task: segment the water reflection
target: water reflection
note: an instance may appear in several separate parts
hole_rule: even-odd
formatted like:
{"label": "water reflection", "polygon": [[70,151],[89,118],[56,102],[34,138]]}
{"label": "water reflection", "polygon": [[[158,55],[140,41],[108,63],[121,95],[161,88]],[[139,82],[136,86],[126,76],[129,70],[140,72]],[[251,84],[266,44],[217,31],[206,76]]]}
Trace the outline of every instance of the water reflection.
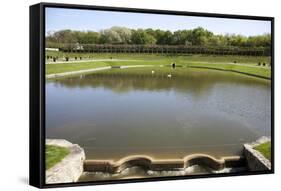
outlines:
{"label": "water reflection", "polygon": [[206,93],[210,89],[217,84],[227,84],[236,85],[234,84],[249,86],[268,88],[270,88],[270,81],[256,78],[234,73],[201,69],[185,69],[185,74],[173,74],[172,78],[168,78],[166,74],[148,74],[151,69],[147,69],[147,74],[138,74],[140,75],[121,73],[123,74],[111,72],[99,73],[88,75],[83,75],[65,78],[54,80],[56,85],[61,85],[65,87],[72,88],[86,88],[91,87],[95,88],[102,87],[107,88],[117,93],[126,93],[130,91],[139,90],[143,90],[150,91],[175,90],[178,92],[190,92],[196,94],[196,96]]}
{"label": "water reflection", "polygon": [[102,159],[119,159],[131,154],[145,154],[157,158],[181,158],[188,154],[195,153],[204,153],[219,157],[227,155],[235,155],[241,153],[243,143],[252,141],[262,135],[270,135],[270,114],[271,108],[270,81],[227,72],[192,69],[188,69],[183,73],[174,73],[171,79],[165,75],[149,74],[136,75],[110,72],[98,73],[82,76],[71,77],[48,81],[46,85],[46,133],[48,138],[63,138],[81,145],[85,150],[87,158]]}

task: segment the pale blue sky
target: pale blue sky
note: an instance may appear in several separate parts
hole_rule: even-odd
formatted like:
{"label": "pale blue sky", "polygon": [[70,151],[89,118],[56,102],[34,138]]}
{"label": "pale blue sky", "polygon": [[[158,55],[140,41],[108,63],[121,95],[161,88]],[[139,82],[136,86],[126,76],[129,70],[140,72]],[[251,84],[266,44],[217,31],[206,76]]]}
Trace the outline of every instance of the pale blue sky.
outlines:
{"label": "pale blue sky", "polygon": [[122,26],[135,29],[140,28],[149,28],[167,30],[173,31],[185,29],[192,29],[200,26],[211,31],[216,34],[224,34],[228,33],[235,34],[239,34],[247,36],[260,35],[258,34],[270,33],[271,27],[270,21],[250,20],[234,19],[216,18],[185,16],[166,15],[137,13],[131,13],[107,11],[81,10],[77,9],[55,8],[46,8],[46,32],[51,31],[55,31],[63,29],[80,30],[88,30],[97,31],[115,26]]}

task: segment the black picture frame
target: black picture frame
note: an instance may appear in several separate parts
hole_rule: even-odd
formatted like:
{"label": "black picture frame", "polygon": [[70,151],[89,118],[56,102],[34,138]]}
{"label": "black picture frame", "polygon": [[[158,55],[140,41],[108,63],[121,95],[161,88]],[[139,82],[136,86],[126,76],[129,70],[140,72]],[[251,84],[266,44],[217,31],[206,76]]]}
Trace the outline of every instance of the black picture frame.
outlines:
{"label": "black picture frame", "polygon": [[[275,166],[274,155],[274,81],[274,18],[270,17],[224,14],[177,11],[165,10],[144,9],[132,8],[110,7],[87,5],[66,4],[48,3],[41,3],[30,6],[30,77],[30,122],[29,147],[30,151],[29,160],[29,184],[36,187],[41,188],[67,187],[72,186],[98,185],[103,184],[128,183],[137,182],[157,181],[186,179],[219,177],[238,176],[264,174],[270,174],[274,173]],[[123,12],[144,13],[163,14],[174,15],[195,16],[206,17],[227,18],[271,21],[271,49],[272,53],[271,60],[272,65],[271,70],[272,77],[271,78],[271,139],[272,143],[271,158],[271,162],[272,166],[270,171],[233,173],[200,175],[194,175],[169,177],[121,180],[113,180],[90,182],[67,183],[55,184],[46,184],[45,181],[45,8],[62,8],[92,10],[114,11]]]}

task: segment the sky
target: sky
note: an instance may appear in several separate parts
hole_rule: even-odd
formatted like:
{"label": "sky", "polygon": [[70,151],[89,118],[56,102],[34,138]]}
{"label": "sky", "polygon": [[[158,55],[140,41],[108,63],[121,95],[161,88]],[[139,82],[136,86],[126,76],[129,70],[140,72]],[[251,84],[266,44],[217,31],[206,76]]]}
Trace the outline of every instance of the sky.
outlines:
{"label": "sky", "polygon": [[87,31],[89,30],[98,32],[103,29],[107,29],[113,26],[120,26],[133,29],[142,28],[149,28],[167,30],[173,31],[187,29],[193,29],[197,27],[202,27],[216,34],[238,34],[246,36],[253,36],[271,32],[271,25],[270,21],[235,19],[217,18],[203,17],[185,16],[141,13],[132,13],[108,11],[85,10],[61,8],[46,8],[46,32],[50,32],[66,29]]}

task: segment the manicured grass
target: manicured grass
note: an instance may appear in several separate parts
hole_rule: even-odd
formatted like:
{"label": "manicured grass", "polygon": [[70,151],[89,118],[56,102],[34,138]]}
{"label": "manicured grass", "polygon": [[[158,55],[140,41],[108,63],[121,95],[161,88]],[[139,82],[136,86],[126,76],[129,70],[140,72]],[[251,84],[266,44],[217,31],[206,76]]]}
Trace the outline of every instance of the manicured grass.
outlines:
{"label": "manicured grass", "polygon": [[103,67],[108,66],[108,64],[103,62],[89,62],[77,63],[73,63],[69,62],[71,63],[55,64],[46,64],[46,74],[51,74],[67,72],[74,71],[89,69],[94,68]]}
{"label": "manicured grass", "polygon": [[88,69],[103,67],[108,66],[112,66],[131,65],[154,65],[169,64],[170,62],[166,60],[167,61],[159,61],[155,60],[149,61],[142,61],[136,60],[138,61],[111,61],[85,62],[80,62],[82,63],[76,62],[63,63],[53,64],[46,64],[46,74],[53,74],[66,72],[83,70]]}
{"label": "manicured grass", "polygon": [[67,148],[63,147],[56,146],[50,145],[46,145],[46,170],[50,169],[52,167],[59,162],[66,156],[68,155],[70,151]]}
{"label": "manicured grass", "polygon": [[270,68],[266,67],[257,67],[249,65],[245,65],[229,64],[217,64],[199,63],[192,64],[194,63],[190,64],[187,66],[194,67],[210,68],[215,69],[224,70],[228,71],[239,72],[264,78],[271,78],[271,72]]}
{"label": "manicured grass", "polygon": [[259,145],[253,148],[263,154],[265,157],[271,161],[271,141],[264,143]]}
{"label": "manicured grass", "polygon": [[[129,68],[124,69],[114,68],[109,70],[105,70],[94,72],[94,74],[98,75],[102,75],[106,76],[106,75],[110,76],[114,75],[118,76],[128,76],[126,77],[133,76],[143,76],[152,77],[150,76],[159,77],[164,77],[164,79],[167,79],[167,74],[171,74],[173,79],[176,78],[189,78],[189,79],[198,75],[202,75],[204,73],[208,74],[213,76],[217,74],[216,69],[205,69],[194,67],[196,68],[186,66],[182,66],[176,67],[174,70],[172,67],[168,66],[162,66],[164,67],[156,66],[153,66],[149,67]],[[229,75],[233,72],[229,72],[219,71],[221,73],[225,75]],[[237,74],[242,76],[240,77],[247,77],[247,76],[243,74]],[[153,75],[152,71],[154,71]]]}
{"label": "manicured grass", "polygon": [[[56,64],[49,64],[46,66],[47,72],[47,74],[60,73],[64,72],[81,70],[86,69],[101,67],[107,66],[111,66],[134,65],[152,65],[157,66],[162,65],[167,66],[164,68],[170,68],[168,62],[149,61],[147,62],[125,62],[119,61],[117,62],[102,62],[82,63],[78,63]],[[178,71],[182,68],[188,67],[199,68],[212,69],[229,71],[242,73],[245,74],[252,75],[258,77],[270,79],[271,77],[271,72],[270,68],[264,67],[253,67],[249,65],[222,64],[202,63],[183,63],[178,68],[177,72]],[[140,71],[140,69],[136,70],[128,69],[124,70],[122,70],[122,73],[126,72],[135,71]]]}
{"label": "manicured grass", "polygon": [[159,60],[155,60],[151,59],[153,60],[141,60],[125,61],[113,61],[115,62],[109,61],[107,61],[103,62],[111,66],[122,66],[127,65],[125,66],[132,65],[168,65],[172,62],[171,61],[167,59],[165,60],[163,59]]}
{"label": "manicured grass", "polygon": [[[61,64],[46,64],[46,74],[52,74],[73,71],[109,66],[139,65],[156,65],[154,66],[162,65],[169,66],[170,64],[175,62],[177,66],[188,67],[196,67],[201,68],[223,70],[227,71],[238,72],[259,77],[270,79],[271,77],[271,68],[267,66],[265,67],[257,66],[257,62],[262,62],[269,63],[271,57],[235,56],[225,56],[203,55],[196,55],[174,56],[169,56],[146,54],[106,54],[93,54],[95,59],[107,59],[111,56],[115,59],[120,59],[120,61],[113,60],[93,62],[94,61],[84,62],[72,62]],[[60,52],[56,52],[56,54],[66,54]],[[68,54],[78,54],[80,53],[66,53]],[[90,54],[87,54],[79,54],[82,55],[86,56]]]}

